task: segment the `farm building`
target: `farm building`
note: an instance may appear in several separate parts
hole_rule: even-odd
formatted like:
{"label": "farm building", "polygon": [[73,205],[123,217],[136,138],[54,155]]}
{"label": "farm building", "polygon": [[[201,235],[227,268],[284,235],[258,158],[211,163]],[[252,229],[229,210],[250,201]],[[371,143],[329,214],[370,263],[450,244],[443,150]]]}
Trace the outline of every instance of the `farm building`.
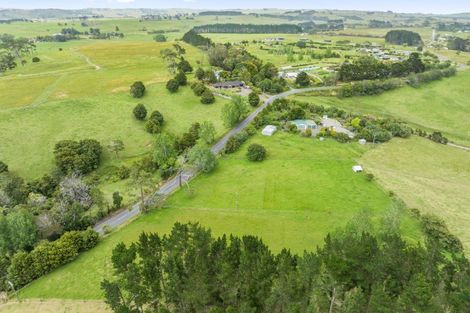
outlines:
{"label": "farm building", "polygon": [[352,167],[352,170],[357,173],[360,172],[364,171],[363,170],[362,166],[358,165],[356,165]]}
{"label": "farm building", "polygon": [[299,120],[301,119],[297,120],[291,121],[291,124],[296,125],[297,129],[301,131],[304,131],[308,129],[315,130],[317,127],[317,125],[314,121],[310,120]]}
{"label": "farm building", "polygon": [[267,136],[271,136],[277,131],[277,127],[273,125],[267,125],[262,131],[262,135]]}
{"label": "farm building", "polygon": [[237,88],[244,87],[245,85],[243,82],[239,81],[227,81],[225,82],[221,82],[215,83],[214,82],[213,87],[218,88],[228,89],[233,88]]}

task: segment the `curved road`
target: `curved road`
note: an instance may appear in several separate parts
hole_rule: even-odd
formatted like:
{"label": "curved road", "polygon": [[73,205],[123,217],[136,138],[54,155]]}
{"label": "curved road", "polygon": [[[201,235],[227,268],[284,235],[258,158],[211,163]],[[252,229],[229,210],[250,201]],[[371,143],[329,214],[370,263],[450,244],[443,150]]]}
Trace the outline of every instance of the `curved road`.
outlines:
{"label": "curved road", "polygon": [[[331,86],[327,87],[314,87],[302,89],[293,89],[277,95],[272,96],[248,116],[240,123],[226,134],[217,142],[211,147],[212,153],[217,154],[221,152],[229,138],[239,133],[267,106],[277,99],[283,98],[291,95],[313,91],[318,91],[335,89],[337,87]],[[136,216],[140,214],[140,202],[133,204],[130,209],[123,210],[99,222],[94,226],[94,230],[101,234],[105,233],[103,227],[115,228],[124,224]],[[166,197],[179,188],[181,182],[183,184],[196,176],[197,172],[191,169],[187,169],[181,173],[181,177],[178,175],[165,182],[158,190],[153,193],[151,197],[158,195]]]}

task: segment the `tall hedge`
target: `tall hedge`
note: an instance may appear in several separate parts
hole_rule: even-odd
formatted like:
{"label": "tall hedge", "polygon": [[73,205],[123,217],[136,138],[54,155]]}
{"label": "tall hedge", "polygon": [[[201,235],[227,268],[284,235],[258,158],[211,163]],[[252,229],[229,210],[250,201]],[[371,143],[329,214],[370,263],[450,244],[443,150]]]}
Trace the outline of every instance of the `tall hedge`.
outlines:
{"label": "tall hedge", "polygon": [[82,252],[90,249],[98,244],[99,236],[95,231],[90,229],[85,231],[71,231],[64,234],[57,240],[53,242],[45,241],[39,244],[30,252],[21,251],[15,254],[12,259],[8,271],[8,276],[16,288],[21,287],[63,265],[73,260]]}

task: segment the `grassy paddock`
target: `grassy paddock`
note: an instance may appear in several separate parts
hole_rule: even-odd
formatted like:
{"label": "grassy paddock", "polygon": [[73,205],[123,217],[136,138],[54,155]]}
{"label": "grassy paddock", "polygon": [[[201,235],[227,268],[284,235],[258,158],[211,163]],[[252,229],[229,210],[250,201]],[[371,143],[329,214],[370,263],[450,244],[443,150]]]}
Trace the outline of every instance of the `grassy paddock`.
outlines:
{"label": "grassy paddock", "polygon": [[366,170],[371,171],[378,179],[380,184],[386,188],[393,191],[406,202],[409,207],[418,209],[425,213],[431,213],[441,217],[446,221],[451,231],[461,239],[467,251],[470,247],[470,235],[468,231],[468,226],[470,222],[470,153],[459,149],[438,144],[420,137],[413,137],[407,140],[393,139],[391,143],[382,145],[366,153],[361,159],[365,166]]}
{"label": "grassy paddock", "polygon": [[[343,225],[352,217],[364,209],[369,210],[376,221],[391,203],[390,197],[375,183],[367,181],[363,174],[354,174],[351,168],[368,148],[354,144],[340,144],[331,140],[323,142],[292,135],[279,133],[272,137],[255,136],[236,153],[223,158],[215,171],[208,175],[201,175],[191,183],[192,194],[181,189],[168,200],[166,207],[141,217],[107,237],[95,248],[83,254],[75,261],[36,281],[22,291],[20,296],[27,298],[98,299],[102,297],[99,286],[101,280],[112,275],[110,258],[113,247],[119,242],[134,242],[142,231],[165,233],[169,231],[174,223],[194,221],[211,228],[216,235],[224,233],[259,235],[275,251],[287,247],[300,254],[304,249],[311,250],[321,244],[326,234]],[[245,158],[247,146],[254,142],[265,145],[269,156],[263,163],[250,163]],[[417,226],[411,218],[404,216],[402,230],[410,240],[417,240]]]}
{"label": "grassy paddock", "polygon": [[[47,43],[40,47],[42,61],[37,64],[29,64],[13,71],[0,79],[0,93],[8,95],[0,102],[0,154],[11,170],[28,179],[40,176],[53,168],[53,147],[56,142],[63,139],[74,139],[93,138],[101,141],[104,146],[112,139],[123,139],[126,149],[121,155],[125,159],[148,152],[151,148],[152,136],[144,131],[144,123],[136,121],[132,115],[132,109],[138,103],[144,103],[149,111],[159,109],[166,119],[166,130],[178,134],[185,132],[193,122],[213,121],[220,136],[225,130],[220,117],[222,105],[228,100],[218,98],[213,105],[203,105],[187,86],[174,94],[170,94],[164,86],[170,76],[160,55],[161,49],[171,47],[172,43],[159,44],[150,42],[120,42],[106,41],[92,44],[88,41],[80,41],[81,45],[71,44],[60,53],[57,47]],[[134,100],[129,94],[129,85],[137,80],[143,80],[147,87],[146,97]],[[204,64],[203,52],[188,45],[184,45],[187,50],[187,58],[196,68],[196,60]],[[120,162],[105,154],[104,166]],[[85,57],[93,64],[100,66],[99,70],[87,63]]]}

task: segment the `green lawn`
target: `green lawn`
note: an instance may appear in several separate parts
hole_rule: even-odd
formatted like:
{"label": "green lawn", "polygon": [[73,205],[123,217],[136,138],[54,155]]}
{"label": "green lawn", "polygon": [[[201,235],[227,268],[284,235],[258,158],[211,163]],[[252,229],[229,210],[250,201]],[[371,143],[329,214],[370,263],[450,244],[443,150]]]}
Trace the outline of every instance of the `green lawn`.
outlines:
{"label": "green lawn", "polygon": [[294,98],[303,101],[309,101],[318,104],[337,106],[349,111],[355,112],[370,113],[379,116],[390,116],[432,131],[441,131],[453,141],[470,146],[470,101],[468,90],[470,83],[470,71],[462,71],[456,76],[429,84],[417,89],[406,87],[384,93],[378,96],[354,97],[341,100],[335,97],[313,97],[306,95],[299,95]]}
{"label": "green lawn", "polygon": [[[141,231],[168,232],[176,221],[182,222],[195,221],[212,228],[215,234],[227,233],[259,235],[275,252],[286,246],[299,254],[305,249],[312,250],[321,243],[325,235],[343,225],[352,217],[364,209],[368,209],[376,219],[391,203],[391,199],[376,183],[367,181],[363,174],[354,174],[351,168],[368,148],[354,144],[340,144],[331,140],[322,142],[293,135],[279,133],[272,137],[255,136],[236,153],[223,158],[214,172],[208,175],[201,175],[191,183],[192,195],[183,190],[171,196],[164,208],[141,217],[107,237],[95,248],[83,254],[75,261],[36,281],[20,293],[24,298],[53,298],[96,299],[101,297],[99,283],[102,279],[111,275],[110,257],[112,248],[120,241],[130,242],[136,240]],[[261,163],[250,163],[245,158],[247,146],[254,142],[261,143],[267,147],[268,159]],[[402,225],[405,234],[414,241],[418,238],[415,221],[406,216]]]}
{"label": "green lawn", "polygon": [[391,143],[382,145],[368,152],[361,158],[361,162],[365,165],[365,169],[375,174],[382,186],[393,191],[406,202],[409,207],[418,209],[425,213],[432,213],[443,218],[447,223],[451,231],[461,239],[467,251],[470,247],[470,235],[468,228],[470,221],[470,152],[447,146],[441,145],[419,137],[413,137],[407,140],[399,139],[393,139]]}

